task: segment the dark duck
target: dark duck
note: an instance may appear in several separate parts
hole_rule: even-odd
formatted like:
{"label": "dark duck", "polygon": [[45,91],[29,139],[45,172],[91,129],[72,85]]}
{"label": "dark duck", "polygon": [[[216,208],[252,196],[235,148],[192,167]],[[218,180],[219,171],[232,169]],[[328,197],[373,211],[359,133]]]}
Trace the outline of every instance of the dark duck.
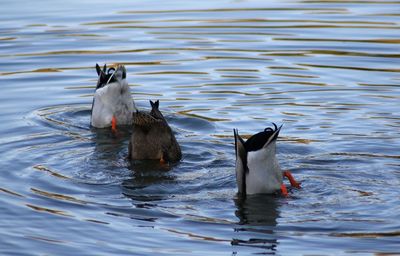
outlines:
{"label": "dark duck", "polygon": [[162,163],[171,163],[178,162],[182,156],[180,147],[171,129],[163,115],[159,109],[159,100],[155,102],[150,101],[150,103],[152,108],[150,113],[137,111],[133,114],[133,119],[132,133],[128,150],[128,157],[132,160],[158,160]]}

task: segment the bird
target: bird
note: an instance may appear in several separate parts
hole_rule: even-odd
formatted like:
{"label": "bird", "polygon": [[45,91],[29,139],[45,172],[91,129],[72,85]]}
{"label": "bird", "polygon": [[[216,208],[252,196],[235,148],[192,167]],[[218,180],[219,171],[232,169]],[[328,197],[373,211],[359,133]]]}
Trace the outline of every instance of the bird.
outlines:
{"label": "bird", "polygon": [[137,111],[133,113],[132,122],[132,133],[128,148],[128,158],[132,160],[159,160],[162,164],[178,162],[182,157],[181,149],[172,131],[165,118],[159,109],[159,100],[154,102],[150,100],[151,112]]}
{"label": "bird", "polygon": [[111,127],[113,131],[116,131],[117,125],[131,125],[132,121],[132,115],[136,108],[135,104],[129,90],[129,86],[126,79],[126,68],[122,65],[118,65],[116,69],[112,67],[107,69],[106,63],[101,70],[100,65],[96,64],[96,70],[98,75],[98,79],[93,99],[91,113],[91,126],[98,128],[102,128]]}
{"label": "bird", "polygon": [[282,126],[278,127],[275,123],[272,123],[275,128],[267,127],[263,131],[253,135],[245,142],[240,136],[237,129],[234,129],[235,148],[236,162],[235,166],[236,174],[236,178],[238,189],[238,193],[245,196],[255,194],[272,194],[281,191],[282,195],[288,196],[286,185],[283,182],[283,177],[288,177],[292,187],[301,188],[301,185],[293,177],[289,171],[282,171],[282,170],[276,157],[276,141]]}

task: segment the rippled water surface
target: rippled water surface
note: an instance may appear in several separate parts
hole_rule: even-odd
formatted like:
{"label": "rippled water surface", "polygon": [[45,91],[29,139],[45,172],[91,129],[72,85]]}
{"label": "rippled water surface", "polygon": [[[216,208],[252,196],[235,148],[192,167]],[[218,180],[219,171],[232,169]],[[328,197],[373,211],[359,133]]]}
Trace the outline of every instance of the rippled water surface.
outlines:
{"label": "rippled water surface", "polygon": [[[4,0],[0,10],[0,205],[0,255],[181,255],[322,254],[326,255],[400,253],[400,154],[400,1],[341,0],[267,1],[69,1],[57,4],[53,1],[18,1]],[[122,64],[126,66],[132,94],[139,108],[149,108],[148,99],[159,100],[183,150],[183,161],[169,169],[148,163],[131,164],[126,160],[129,129],[123,129],[115,136],[108,130],[96,130],[89,127],[91,102],[96,82],[95,63]],[[236,194],[232,129],[237,127],[242,135],[251,135],[272,123],[284,124],[278,143],[278,157],[283,168],[288,169],[302,182],[303,190],[292,189],[289,198],[262,195],[240,200]]]}

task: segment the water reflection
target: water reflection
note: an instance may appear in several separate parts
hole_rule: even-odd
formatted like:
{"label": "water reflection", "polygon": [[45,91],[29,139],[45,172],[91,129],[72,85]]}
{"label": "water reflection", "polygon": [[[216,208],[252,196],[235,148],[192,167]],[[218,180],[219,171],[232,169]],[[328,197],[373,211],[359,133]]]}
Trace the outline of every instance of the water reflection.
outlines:
{"label": "water reflection", "polygon": [[276,220],[279,216],[278,207],[279,205],[277,201],[278,200],[277,196],[273,195],[252,195],[245,198],[239,196],[233,200],[237,209],[234,214],[239,218],[239,225],[257,225],[270,226],[271,229],[277,225],[277,221]]}
{"label": "water reflection", "polygon": [[127,145],[126,141],[130,139],[130,132],[129,127],[118,127],[118,131],[116,133],[112,132],[109,128],[100,129],[92,128],[93,140],[95,144],[94,149],[94,154],[98,160],[102,160],[115,161],[120,157],[119,153],[127,150]]}
{"label": "water reflection", "polygon": [[122,193],[127,197],[133,200],[134,204],[139,203],[162,200],[173,196],[176,192],[174,176],[168,172],[170,167],[161,165],[158,161],[137,161],[133,166],[131,163],[131,169],[133,172],[133,177],[129,179],[124,180],[121,185],[122,187]]}
{"label": "water reflection", "polygon": [[235,216],[239,218],[239,223],[240,227],[234,228],[240,238],[233,238],[231,244],[235,246],[244,246],[260,248],[266,250],[265,254],[274,254],[278,243],[277,238],[274,231],[277,225],[277,218],[279,218],[278,203],[279,198],[273,195],[252,195],[245,198],[239,196],[234,199],[234,202],[236,207]]}

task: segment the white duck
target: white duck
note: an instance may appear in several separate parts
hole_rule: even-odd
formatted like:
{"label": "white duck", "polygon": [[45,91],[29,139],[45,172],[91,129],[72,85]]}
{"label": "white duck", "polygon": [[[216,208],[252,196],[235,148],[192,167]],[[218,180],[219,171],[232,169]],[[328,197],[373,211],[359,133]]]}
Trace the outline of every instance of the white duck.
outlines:
{"label": "white duck", "polygon": [[115,131],[117,125],[131,125],[132,121],[132,114],[136,109],[133,99],[130,93],[128,84],[126,80],[126,70],[123,65],[119,65],[116,69],[112,68],[107,69],[105,64],[102,70],[97,63],[96,65],[96,69],[98,76],[98,80],[92,105],[91,122],[91,126],[98,128],[112,127]]}
{"label": "white duck", "polygon": [[289,171],[282,171],[276,157],[276,140],[279,134],[282,125],[278,128],[273,122],[274,129],[268,127],[263,131],[252,136],[245,142],[239,135],[237,129],[234,129],[236,160],[236,175],[238,190],[239,194],[246,195],[266,193],[269,194],[274,193],[281,190],[282,194],[286,196],[288,195],[287,189],[283,182],[283,176],[287,177],[293,187],[300,188],[300,183],[296,182]]}

